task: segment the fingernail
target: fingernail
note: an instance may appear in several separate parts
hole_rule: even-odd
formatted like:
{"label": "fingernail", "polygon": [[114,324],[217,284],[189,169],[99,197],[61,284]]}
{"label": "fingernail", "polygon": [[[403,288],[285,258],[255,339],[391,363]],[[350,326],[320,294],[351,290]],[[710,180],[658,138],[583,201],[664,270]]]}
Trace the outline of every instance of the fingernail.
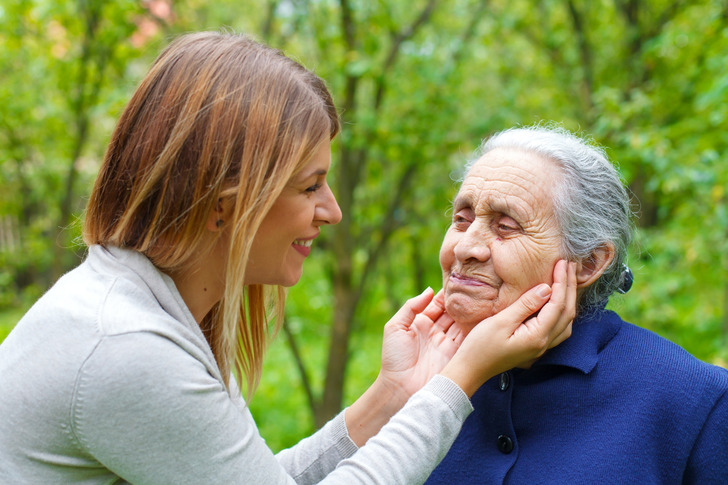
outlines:
{"label": "fingernail", "polygon": [[432,289],[429,285],[421,294],[422,295],[423,295]]}
{"label": "fingernail", "polygon": [[551,292],[551,289],[549,285],[545,284],[540,284],[536,291],[537,295],[543,298],[550,296]]}

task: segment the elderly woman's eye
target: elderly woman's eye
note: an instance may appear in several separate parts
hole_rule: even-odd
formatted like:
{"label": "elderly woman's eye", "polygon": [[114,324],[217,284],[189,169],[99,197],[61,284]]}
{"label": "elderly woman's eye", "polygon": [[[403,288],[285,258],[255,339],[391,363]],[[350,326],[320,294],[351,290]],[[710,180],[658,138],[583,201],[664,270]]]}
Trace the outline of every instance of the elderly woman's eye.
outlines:
{"label": "elderly woman's eye", "polygon": [[503,232],[510,232],[519,231],[521,226],[512,219],[508,217],[503,217],[496,222],[496,226],[498,231]]}
{"label": "elderly woman's eye", "polygon": [[468,226],[472,221],[472,216],[469,215],[467,211],[462,210],[453,214],[453,225],[461,227]]}

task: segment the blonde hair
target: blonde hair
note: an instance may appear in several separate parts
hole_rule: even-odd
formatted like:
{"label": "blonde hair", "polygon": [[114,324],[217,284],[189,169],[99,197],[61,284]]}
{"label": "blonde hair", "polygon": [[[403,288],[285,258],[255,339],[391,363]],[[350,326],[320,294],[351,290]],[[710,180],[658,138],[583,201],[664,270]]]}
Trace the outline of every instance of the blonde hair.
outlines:
{"label": "blonde hair", "polygon": [[134,249],[146,255],[161,271],[170,272],[189,266],[210,251],[214,242],[205,229],[206,221],[222,197],[235,201],[223,297],[200,323],[227,385],[231,368],[242,390],[244,382],[250,398],[260,379],[263,356],[268,338],[268,305],[271,301],[277,329],[281,321],[285,296],[283,288],[243,283],[253,238],[266,214],[291,177],[310,159],[320,143],[329,141],[338,133],[340,125],[332,98],[323,81],[281,52],[238,34],[204,32],[181,36],[163,50],[125,108],[113,134],[87,206],[83,235],[85,243],[117,246]]}

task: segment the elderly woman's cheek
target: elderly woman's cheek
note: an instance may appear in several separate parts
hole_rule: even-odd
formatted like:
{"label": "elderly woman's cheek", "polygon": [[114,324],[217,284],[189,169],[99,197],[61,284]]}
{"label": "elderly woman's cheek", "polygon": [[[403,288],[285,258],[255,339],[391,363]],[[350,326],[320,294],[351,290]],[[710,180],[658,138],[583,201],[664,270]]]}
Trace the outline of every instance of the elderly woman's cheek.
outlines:
{"label": "elderly woman's cheek", "polygon": [[[454,260],[454,247],[457,241],[456,235],[453,233],[453,229],[449,228],[445,234],[440,250],[439,257],[440,264],[443,271],[443,277],[446,278],[450,271]],[[443,285],[447,282],[443,281]]]}
{"label": "elderly woman's cheek", "polygon": [[497,241],[493,246],[493,254],[492,258],[495,272],[502,282],[499,291],[498,299],[500,304],[496,311],[500,311],[515,301],[524,293],[531,288],[541,283],[551,284],[554,265],[558,258],[557,253],[553,252],[538,244],[534,240],[525,238],[513,238],[513,239]]}

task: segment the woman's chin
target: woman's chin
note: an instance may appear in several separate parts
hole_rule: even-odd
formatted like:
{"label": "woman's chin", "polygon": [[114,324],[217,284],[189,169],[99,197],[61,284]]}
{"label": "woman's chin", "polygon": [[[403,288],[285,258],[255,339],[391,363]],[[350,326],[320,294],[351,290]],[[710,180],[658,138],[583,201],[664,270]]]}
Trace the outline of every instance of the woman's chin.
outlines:
{"label": "woman's chin", "polygon": [[447,314],[452,317],[459,328],[467,334],[478,324],[494,314],[492,303],[489,301],[485,302],[481,300],[477,301],[460,294],[448,295],[446,294],[444,303]]}

